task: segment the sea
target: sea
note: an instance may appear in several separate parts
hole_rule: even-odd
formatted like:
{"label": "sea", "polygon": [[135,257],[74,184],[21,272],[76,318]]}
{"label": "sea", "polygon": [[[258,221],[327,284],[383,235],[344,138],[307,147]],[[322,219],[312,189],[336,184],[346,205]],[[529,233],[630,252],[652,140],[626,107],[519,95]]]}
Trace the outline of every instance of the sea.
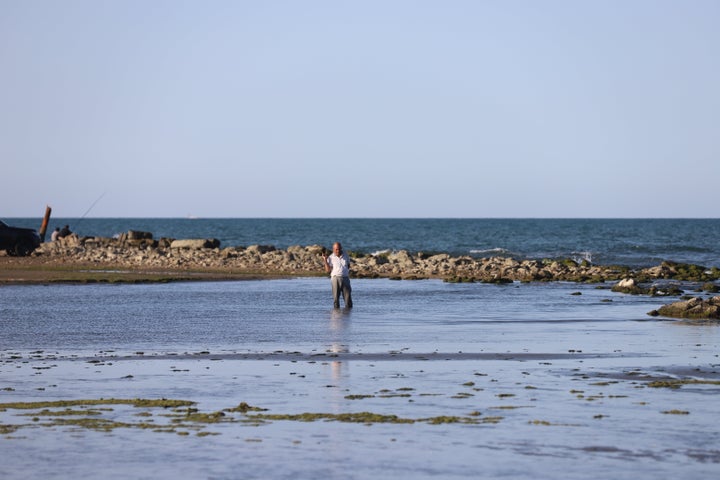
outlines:
{"label": "sea", "polygon": [[[717,478],[720,473],[720,401],[720,326],[716,323],[689,323],[648,314],[674,298],[616,293],[608,285],[555,282],[502,284],[448,283],[438,280],[352,279],[354,308],[332,308],[329,279],[321,276],[262,280],[144,284],[91,284],[0,285],[0,479],[305,479],[526,479],[551,478],[598,479]],[[579,258],[602,264],[650,266],[665,260],[720,266],[720,219],[107,219],[51,219],[50,227],[67,225],[80,235],[110,237],[129,230],[151,231],[155,238],[218,238],[224,246],[329,244],[340,240],[348,250],[368,253],[401,249],[478,256],[502,255],[520,258]],[[195,421],[191,411],[98,404],[105,399],[192,400],[194,412],[212,414]],[[275,417],[261,421],[232,409],[244,403]],[[711,297],[696,284],[680,283],[687,295]],[[38,227],[38,219],[2,219],[12,225]],[[52,406],[55,401],[76,401],[80,406]],[[347,415],[360,415],[369,420],[347,421]]]}
{"label": "sea", "polygon": [[[81,236],[113,237],[129,230],[149,231],[156,238],[215,238],[221,241],[221,247],[271,245],[284,249],[293,245],[328,245],[341,240],[346,250],[364,253],[375,253],[390,250],[406,250],[410,252],[445,253],[477,257],[506,256],[521,259],[568,258],[604,265],[623,265],[633,267],[654,266],[665,260],[708,266],[720,266],[720,219],[508,219],[354,218],[346,219],[296,218],[51,218],[47,236],[56,227],[67,225]],[[9,224],[39,229],[41,220],[36,218],[3,219]]]}

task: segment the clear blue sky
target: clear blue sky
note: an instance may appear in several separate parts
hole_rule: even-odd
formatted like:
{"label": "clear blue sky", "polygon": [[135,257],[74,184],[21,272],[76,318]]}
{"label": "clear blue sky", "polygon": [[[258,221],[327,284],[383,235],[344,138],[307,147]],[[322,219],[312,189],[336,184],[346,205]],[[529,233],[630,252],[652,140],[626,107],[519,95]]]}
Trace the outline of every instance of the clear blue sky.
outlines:
{"label": "clear blue sky", "polygon": [[102,195],[89,217],[657,217],[718,217],[720,163],[720,1],[681,0],[513,1],[206,1],[0,0],[0,218],[42,215],[48,203],[57,217],[79,217]]}

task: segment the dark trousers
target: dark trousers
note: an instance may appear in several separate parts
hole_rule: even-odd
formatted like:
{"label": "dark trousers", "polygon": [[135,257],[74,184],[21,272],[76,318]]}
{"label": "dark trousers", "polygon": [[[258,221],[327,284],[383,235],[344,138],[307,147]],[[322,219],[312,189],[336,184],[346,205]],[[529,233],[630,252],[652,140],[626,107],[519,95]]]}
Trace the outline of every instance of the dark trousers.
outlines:
{"label": "dark trousers", "polygon": [[346,308],[352,308],[353,304],[352,300],[351,291],[352,291],[349,277],[341,276],[332,276],[331,280],[333,299],[333,304],[334,308],[339,308],[339,297],[341,292],[342,292],[344,303]]}

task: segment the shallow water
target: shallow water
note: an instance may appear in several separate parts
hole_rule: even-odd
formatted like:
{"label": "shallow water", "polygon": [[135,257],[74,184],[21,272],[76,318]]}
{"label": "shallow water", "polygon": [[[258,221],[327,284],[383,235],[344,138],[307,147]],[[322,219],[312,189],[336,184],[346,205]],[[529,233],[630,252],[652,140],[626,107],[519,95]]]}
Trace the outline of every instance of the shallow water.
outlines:
{"label": "shallow water", "polygon": [[[91,285],[9,286],[0,288],[0,312],[4,325],[2,335],[7,345],[21,349],[68,349],[92,352],[103,349],[128,350],[142,349],[182,351],[203,349],[260,351],[277,349],[306,351],[325,348],[338,343],[365,351],[384,351],[405,348],[422,351],[492,350],[504,352],[503,343],[525,342],[524,348],[537,349],[532,340],[535,333],[555,331],[560,336],[569,336],[567,348],[581,347],[592,338],[581,341],[577,330],[613,329],[616,322],[622,322],[624,331],[629,321],[650,320],[646,313],[661,304],[663,300],[617,295],[605,289],[561,283],[496,285],[482,284],[455,284],[433,281],[353,280],[354,298],[358,308],[351,310],[332,310],[327,278],[215,283],[182,283],[158,285]],[[561,339],[550,337],[541,344],[552,350]],[[582,295],[569,295],[582,290]]]}
{"label": "shallow water", "polygon": [[[0,289],[0,403],[68,399],[129,398],[191,399],[202,412],[215,412],[246,402],[275,414],[370,412],[417,420],[410,424],[280,420],[248,425],[244,414],[226,414],[236,421],[202,425],[187,435],[121,427],[105,432],[32,420],[13,408],[0,413],[0,424],[24,426],[0,436],[1,478],[468,478],[669,478],[714,478],[720,471],[720,407],[715,399],[720,389],[715,383],[684,385],[677,389],[649,387],[650,379],[689,377],[711,382],[720,379],[720,330],[648,317],[646,313],[671,300],[618,294],[587,284],[452,284],[434,281],[353,280],[355,309],[332,310],[327,278],[155,285],[9,286]],[[115,406],[101,414],[116,421],[136,422],[139,410],[160,424],[167,410]],[[497,422],[431,424],[418,420],[442,416],[456,416]]]}

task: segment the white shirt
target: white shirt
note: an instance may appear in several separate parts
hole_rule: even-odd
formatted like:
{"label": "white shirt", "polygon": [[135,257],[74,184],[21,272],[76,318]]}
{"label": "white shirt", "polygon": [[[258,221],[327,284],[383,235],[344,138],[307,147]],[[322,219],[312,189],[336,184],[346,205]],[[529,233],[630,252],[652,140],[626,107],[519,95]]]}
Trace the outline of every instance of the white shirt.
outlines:
{"label": "white shirt", "polygon": [[340,256],[335,255],[334,253],[329,256],[327,260],[328,264],[332,267],[331,276],[340,276],[349,277],[349,270],[350,260],[347,254],[343,252]]}

